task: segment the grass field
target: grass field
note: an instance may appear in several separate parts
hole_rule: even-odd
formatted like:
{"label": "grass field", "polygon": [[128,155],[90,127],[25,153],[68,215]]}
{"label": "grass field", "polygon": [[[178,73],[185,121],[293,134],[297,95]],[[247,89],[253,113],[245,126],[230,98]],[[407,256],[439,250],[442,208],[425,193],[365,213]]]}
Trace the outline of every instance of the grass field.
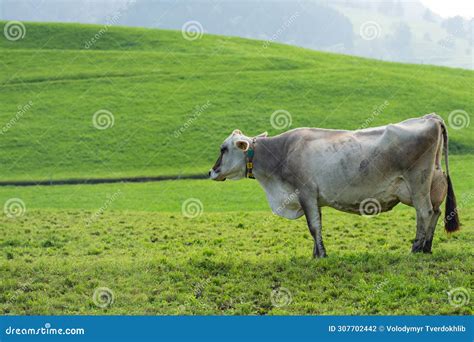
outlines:
{"label": "grass field", "polygon": [[[179,181],[62,186],[0,187],[0,201],[5,211],[0,217],[0,313],[5,314],[436,314],[473,314],[472,300],[453,305],[453,292],[469,298],[474,282],[474,219],[473,202],[474,134],[468,122],[459,127],[447,117],[456,110],[474,113],[473,71],[381,62],[272,44],[265,49],[263,42],[206,35],[195,41],[184,40],[180,32],[111,27],[88,49],[83,45],[101,30],[101,26],[25,23],[26,38],[13,42],[0,37],[0,181],[110,177],[205,173],[216,159],[220,142],[236,127],[251,135],[267,130],[272,135],[292,127],[311,126],[352,129],[390,123],[436,111],[449,122],[451,172],[459,204],[462,230],[448,237],[439,222],[431,255],[412,255],[409,250],[416,231],[414,210],[400,205],[393,211],[370,219],[323,209],[324,237],[329,258],[312,260],[312,242],[303,219],[292,221],[272,215],[258,182],[245,180],[239,182]],[[103,130],[95,128],[92,116],[101,109],[112,113],[113,125]],[[280,109],[290,112],[292,125],[279,129],[269,120],[273,112]],[[9,206],[11,199],[20,207]]]}
{"label": "grass field", "polygon": [[[0,300],[3,314],[318,314],[472,314],[472,305],[454,306],[450,304],[448,290],[472,288],[473,260],[472,247],[474,240],[472,201],[461,200],[460,213],[464,226],[460,233],[446,236],[440,223],[435,236],[433,255],[412,255],[410,250],[415,231],[414,210],[401,206],[389,213],[371,218],[366,218],[323,209],[324,235],[329,258],[312,260],[312,242],[303,219],[292,221],[276,217],[268,210],[261,190],[251,181],[233,182],[218,189],[209,181],[177,181],[151,184],[127,184],[23,188],[6,189],[1,192],[3,199],[15,194],[26,200],[27,212],[17,219],[4,217],[0,218],[2,259]],[[113,303],[104,309],[92,300],[94,291],[102,286],[110,290],[114,297]],[[202,213],[196,217],[185,217],[181,207],[186,198],[195,198],[200,201]],[[142,193],[153,194],[155,199],[136,200]],[[224,206],[220,201],[224,198],[229,204]]]}

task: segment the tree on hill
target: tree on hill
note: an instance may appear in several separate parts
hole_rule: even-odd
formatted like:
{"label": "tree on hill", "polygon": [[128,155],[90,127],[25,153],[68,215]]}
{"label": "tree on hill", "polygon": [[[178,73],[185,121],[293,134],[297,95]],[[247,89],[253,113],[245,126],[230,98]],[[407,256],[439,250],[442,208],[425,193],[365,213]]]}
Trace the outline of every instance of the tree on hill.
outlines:
{"label": "tree on hill", "polygon": [[471,46],[474,46],[474,18],[473,18],[469,21],[468,26],[468,39],[470,43]]}
{"label": "tree on hill", "polygon": [[393,9],[395,17],[396,16],[403,16],[404,14],[404,9],[402,3],[398,0],[394,5]]}
{"label": "tree on hill", "polygon": [[121,18],[119,24],[123,25],[181,29],[184,23],[191,21],[197,21],[202,25],[204,32],[218,34],[263,39],[272,42],[289,43],[310,48],[320,49],[342,44],[346,52],[350,51],[353,45],[353,28],[350,20],[335,9],[312,2],[297,3],[289,2],[233,2],[229,1],[215,2],[208,0],[204,0],[200,2],[184,0],[177,3],[167,2],[152,2],[145,0],[137,0],[134,7]]}
{"label": "tree on hill", "polygon": [[394,5],[394,4],[392,0],[388,0],[386,1],[382,1],[378,4],[377,9],[377,11],[385,15],[391,15],[393,11]]}
{"label": "tree on hill", "polygon": [[463,38],[465,38],[467,34],[465,29],[464,22],[463,18],[460,16],[454,16],[456,17],[449,18],[445,20],[442,22],[442,26],[447,32],[448,33],[456,37]]}
{"label": "tree on hill", "polygon": [[423,15],[423,19],[426,21],[431,22],[435,22],[435,19],[432,11],[428,8],[427,8],[424,13]]}
{"label": "tree on hill", "polygon": [[389,43],[389,49],[392,50],[392,54],[398,56],[402,61],[406,61],[412,58],[413,53],[412,44],[412,35],[410,27],[406,23],[401,22],[397,26],[394,33],[390,36]]}

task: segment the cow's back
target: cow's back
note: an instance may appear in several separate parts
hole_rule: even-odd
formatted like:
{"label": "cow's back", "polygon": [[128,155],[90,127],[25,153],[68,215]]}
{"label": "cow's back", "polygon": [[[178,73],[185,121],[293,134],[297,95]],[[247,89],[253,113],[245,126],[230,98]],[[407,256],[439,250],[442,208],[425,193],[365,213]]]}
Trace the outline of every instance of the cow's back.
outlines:
{"label": "cow's back", "polygon": [[397,203],[396,191],[404,186],[407,173],[411,172],[416,169],[418,164],[429,164],[438,143],[440,134],[439,124],[432,118],[417,118],[390,125],[354,131],[350,131],[315,129],[301,129],[290,131],[286,141],[286,148],[288,152],[287,169],[284,176],[290,178],[295,185],[316,187],[323,201],[334,207],[349,211],[357,210],[360,201],[369,197],[377,197],[382,204],[389,208]]}

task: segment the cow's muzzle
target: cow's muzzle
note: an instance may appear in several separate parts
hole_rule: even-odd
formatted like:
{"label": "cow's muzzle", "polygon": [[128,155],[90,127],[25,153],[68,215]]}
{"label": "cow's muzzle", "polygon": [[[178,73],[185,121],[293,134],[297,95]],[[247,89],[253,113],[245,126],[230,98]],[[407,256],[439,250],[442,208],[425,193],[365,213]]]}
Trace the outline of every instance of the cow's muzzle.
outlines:
{"label": "cow's muzzle", "polygon": [[211,180],[220,181],[224,181],[227,179],[224,177],[220,177],[220,169],[214,170],[214,168],[211,168],[209,172],[209,177]]}

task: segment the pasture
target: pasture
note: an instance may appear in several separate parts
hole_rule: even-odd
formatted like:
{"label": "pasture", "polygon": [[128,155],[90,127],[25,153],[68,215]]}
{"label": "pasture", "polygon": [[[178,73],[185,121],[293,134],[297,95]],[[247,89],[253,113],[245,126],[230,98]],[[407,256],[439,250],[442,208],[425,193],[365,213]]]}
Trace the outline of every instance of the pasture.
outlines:
{"label": "pasture", "polygon": [[[2,266],[0,270],[2,281],[2,312],[8,314],[345,314],[471,314],[472,306],[453,307],[449,302],[447,291],[461,287],[472,288],[473,258],[472,252],[474,211],[464,204],[460,210],[464,226],[460,233],[447,236],[439,223],[435,237],[433,255],[411,254],[410,250],[415,231],[414,210],[401,206],[389,213],[370,218],[341,213],[330,209],[323,210],[324,234],[329,258],[315,260],[311,258],[312,242],[303,218],[291,221],[272,215],[265,202],[264,195],[255,182],[245,180],[240,182],[218,184],[207,181],[183,181],[137,184],[94,185],[3,189],[0,198],[21,197],[28,206],[25,215],[16,219],[2,217]],[[105,309],[95,305],[92,298],[95,288],[106,287],[114,293],[114,303]],[[182,204],[188,198],[197,198],[202,204],[202,213],[193,218],[183,215]],[[96,217],[97,210],[105,205],[108,198],[116,198],[102,214]],[[221,204],[223,197],[228,205]]]}
{"label": "pasture", "polygon": [[[312,260],[312,241],[304,219],[290,221],[273,215],[256,180],[218,183],[205,180],[181,180],[150,183],[127,183],[60,186],[0,186],[0,202],[5,209],[0,218],[0,313],[5,314],[293,314],[473,314],[472,301],[453,302],[453,290],[469,297],[473,287],[474,212],[473,207],[474,126],[450,121],[450,167],[459,207],[462,230],[448,236],[439,221],[431,255],[414,255],[409,252],[415,235],[415,210],[399,205],[392,212],[369,218],[323,209],[323,232],[329,258]],[[80,179],[107,177],[205,174],[217,157],[220,143],[235,127],[252,136],[267,130],[272,136],[293,127],[308,126],[351,129],[386,124],[435,111],[447,120],[455,109],[474,114],[473,71],[382,62],[326,53],[244,39],[206,35],[196,41],[185,40],[180,32],[109,27],[91,47],[84,44],[100,31],[101,26],[26,23],[26,38],[13,42],[0,38],[0,126],[0,181]],[[271,121],[271,114],[280,109],[289,113],[283,128]],[[106,127],[98,127],[93,114],[104,110],[110,113]],[[106,298],[93,295],[99,288],[107,288]],[[6,205],[12,198],[21,200],[19,208]]]}

